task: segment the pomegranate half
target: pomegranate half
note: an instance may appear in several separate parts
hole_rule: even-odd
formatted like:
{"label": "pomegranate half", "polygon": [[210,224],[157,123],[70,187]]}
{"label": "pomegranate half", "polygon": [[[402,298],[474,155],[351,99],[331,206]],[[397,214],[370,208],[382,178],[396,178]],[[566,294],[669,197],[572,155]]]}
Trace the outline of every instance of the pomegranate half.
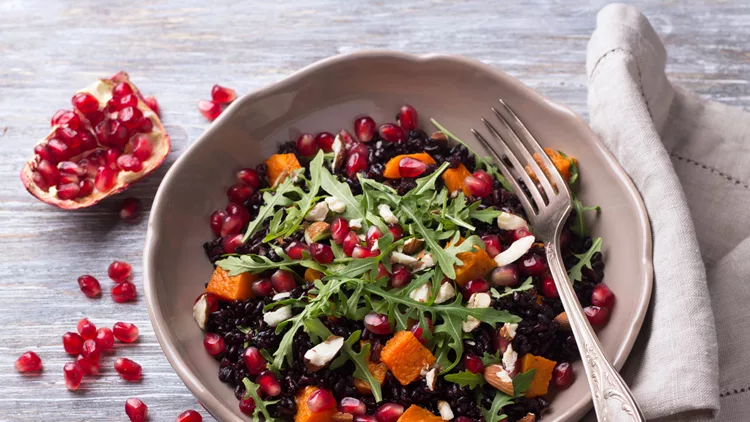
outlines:
{"label": "pomegranate half", "polygon": [[73,110],[60,110],[52,117],[50,133],[34,147],[34,154],[21,171],[21,180],[28,191],[43,202],[65,209],[76,209],[92,206],[107,197],[123,191],[133,183],[148,175],[162,164],[170,150],[170,140],[158,116],[147,104],[138,89],[129,79],[127,73],[121,71],[108,79],[102,79],[76,93],[72,98]]}

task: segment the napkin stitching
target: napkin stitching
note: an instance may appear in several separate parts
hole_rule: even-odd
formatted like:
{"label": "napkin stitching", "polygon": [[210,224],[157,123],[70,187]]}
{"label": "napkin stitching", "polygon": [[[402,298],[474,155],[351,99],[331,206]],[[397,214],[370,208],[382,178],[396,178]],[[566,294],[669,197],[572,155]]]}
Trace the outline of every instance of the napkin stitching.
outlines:
{"label": "napkin stitching", "polygon": [[700,167],[713,173],[718,175],[735,184],[743,186],[746,189],[750,189],[750,185],[743,181],[735,178],[717,169],[696,161],[689,158],[684,157],[674,154],[669,154],[673,157],[677,159]]}
{"label": "napkin stitching", "polygon": [[719,397],[721,398],[737,394],[748,392],[750,392],[750,387],[746,387],[748,388],[740,388],[738,392],[738,389],[734,389],[732,393],[732,391],[728,391],[723,393],[720,393]]}
{"label": "napkin stitching", "polygon": [[636,66],[639,91],[652,121],[654,120],[648,99],[647,100],[643,86],[643,81],[640,66],[638,62],[638,57],[631,51],[620,47],[616,47],[608,51],[598,58],[591,71],[589,77],[589,84],[591,85],[596,76],[596,72],[600,63],[608,56],[612,53],[619,52],[623,52],[627,56],[632,59]]}

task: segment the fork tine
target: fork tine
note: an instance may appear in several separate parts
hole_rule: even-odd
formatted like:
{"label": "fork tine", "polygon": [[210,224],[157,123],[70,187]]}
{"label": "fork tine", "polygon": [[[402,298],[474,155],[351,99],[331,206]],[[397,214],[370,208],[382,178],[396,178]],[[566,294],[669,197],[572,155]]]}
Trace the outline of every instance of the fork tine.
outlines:
{"label": "fork tine", "polygon": [[527,147],[519,137],[517,133],[505,118],[495,107],[491,109],[502,123],[504,127],[509,133],[512,143],[533,171],[542,187],[547,197],[548,202],[552,201],[556,194],[554,189],[548,180],[545,174],[532,155],[528,150]]}
{"label": "fork tine", "polygon": [[[502,106],[502,109],[509,115],[510,119],[506,119],[506,122],[515,124],[519,129],[513,131],[522,139],[522,140],[536,152],[541,159],[544,165],[549,171],[554,183],[558,188],[558,193],[563,193],[569,196],[569,191],[567,187],[567,183],[563,178],[543,149],[520,119],[505,101],[499,98],[499,102]],[[565,189],[560,189],[559,186],[565,186]]]}
{"label": "fork tine", "polygon": [[[488,129],[500,142],[503,145],[506,155],[517,172],[525,183],[527,188],[536,204],[536,208],[540,210],[545,206],[544,199],[531,178],[512,150],[508,145],[502,136],[486,119],[482,118],[482,121]],[[538,212],[534,212],[535,215]]]}
{"label": "fork tine", "polygon": [[493,155],[498,166],[501,172],[511,185],[522,205],[526,211],[529,217],[533,217],[535,215],[535,211],[529,199],[512,173],[503,161],[501,156],[492,148],[490,144],[478,131],[471,129],[471,131],[480,143]]}

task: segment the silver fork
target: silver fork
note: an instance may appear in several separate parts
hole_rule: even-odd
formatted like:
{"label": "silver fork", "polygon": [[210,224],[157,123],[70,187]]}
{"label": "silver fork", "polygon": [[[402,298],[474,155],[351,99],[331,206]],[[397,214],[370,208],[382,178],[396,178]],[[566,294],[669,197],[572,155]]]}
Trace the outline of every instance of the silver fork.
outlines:
{"label": "silver fork", "polygon": [[[544,242],[548,264],[580,352],[592,395],[594,408],[599,421],[641,421],[645,420],[629,388],[604,354],[600,344],[580,305],[562,262],[559,241],[563,226],[572,209],[572,196],[567,184],[539,144],[509,106],[501,98],[499,110],[493,107],[492,111],[501,123],[503,134],[482,117],[482,121],[498,143],[489,143],[481,133],[472,128],[472,133],[487,150],[492,153],[502,173],[511,185],[521,202],[538,239]],[[506,157],[524,182],[530,196],[524,191],[502,158]],[[541,186],[541,192],[524,169],[519,157],[533,170]],[[551,177],[550,181],[533,157],[534,153],[539,157]],[[502,153],[498,153],[496,146],[500,146]]]}

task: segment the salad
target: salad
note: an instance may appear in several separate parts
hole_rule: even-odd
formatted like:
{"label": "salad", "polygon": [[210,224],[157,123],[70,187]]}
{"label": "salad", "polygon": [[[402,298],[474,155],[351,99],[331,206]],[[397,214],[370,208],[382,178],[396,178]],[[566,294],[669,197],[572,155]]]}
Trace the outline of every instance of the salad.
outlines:
{"label": "salad", "polygon": [[[204,333],[204,349],[219,362],[219,379],[233,387],[242,413],[268,420],[307,422],[524,421],[539,420],[549,406],[548,393],[569,387],[575,379],[572,363],[580,358],[577,347],[545,259],[543,244],[536,241],[519,200],[491,160],[478,154],[433,120],[437,131],[429,135],[420,128],[416,109],[404,104],[394,122],[378,126],[371,117],[356,118],[353,132],[303,134],[295,141],[283,143],[263,164],[237,172],[237,183],[228,189],[229,206],[210,215],[210,225],[216,237],[203,245],[215,269],[205,290],[193,304],[193,316]],[[590,322],[596,327],[606,324],[615,296],[603,283],[602,239],[590,237],[582,214],[590,209],[575,199],[573,211],[561,238],[565,266]],[[561,152],[544,149],[574,192],[578,181],[578,160]]]}

